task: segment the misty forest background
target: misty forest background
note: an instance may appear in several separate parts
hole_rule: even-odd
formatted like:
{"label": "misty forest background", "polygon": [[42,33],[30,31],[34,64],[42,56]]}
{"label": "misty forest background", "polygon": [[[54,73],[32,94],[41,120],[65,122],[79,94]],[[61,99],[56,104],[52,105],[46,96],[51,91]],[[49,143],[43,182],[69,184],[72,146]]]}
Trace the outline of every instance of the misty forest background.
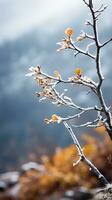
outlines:
{"label": "misty forest background", "polygon": [[[0,172],[2,172],[19,168],[22,163],[31,160],[39,159],[41,155],[46,153],[51,154],[57,146],[66,146],[73,142],[63,127],[60,125],[55,124],[46,126],[43,119],[54,113],[64,116],[67,114],[71,114],[72,110],[68,111],[65,107],[58,108],[48,102],[39,102],[37,98],[34,94],[39,89],[32,79],[25,77],[29,67],[40,64],[46,73],[53,74],[54,70],[58,70],[63,77],[72,76],[76,67],[81,67],[84,74],[93,78],[96,79],[95,67],[91,60],[83,56],[78,56],[75,59],[72,52],[66,51],[60,53],[56,52],[57,47],[56,43],[64,36],[64,30],[69,26],[73,27],[75,32],[74,39],[80,34],[80,29],[91,31],[85,24],[85,19],[89,18],[88,10],[81,0],[77,2],[72,0],[53,1],[49,0],[28,0],[0,0],[0,79],[0,156]],[[111,42],[106,49],[102,51],[102,60],[103,72],[105,76],[105,82],[103,86],[104,90],[104,96],[108,97],[108,101],[112,106],[112,69],[112,61],[111,57],[112,55]],[[103,0],[104,5],[105,4],[109,6],[99,19],[99,36],[102,42],[112,36],[112,4],[111,0]],[[74,100],[82,105],[88,104],[93,105],[97,103],[91,94],[87,95],[87,90],[77,87],[72,90],[70,95],[74,96]],[[76,132],[80,135],[86,132],[93,134],[93,130],[79,129]],[[83,42],[78,45],[82,47],[88,42],[87,41]],[[94,2],[99,6],[102,1],[100,0]],[[95,116],[86,116],[88,119]]]}

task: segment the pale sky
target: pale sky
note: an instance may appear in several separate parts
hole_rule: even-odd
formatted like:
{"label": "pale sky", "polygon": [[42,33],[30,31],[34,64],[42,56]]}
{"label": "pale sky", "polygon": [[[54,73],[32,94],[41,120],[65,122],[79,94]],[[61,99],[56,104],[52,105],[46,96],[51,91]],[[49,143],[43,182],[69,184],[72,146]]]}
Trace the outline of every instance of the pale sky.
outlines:
{"label": "pale sky", "polygon": [[8,39],[12,39],[16,38],[22,34],[35,27],[43,29],[50,32],[54,31],[65,23],[70,21],[74,18],[76,17],[80,10],[83,3],[82,0],[77,0],[79,1],[73,0],[44,0],[0,0],[0,30],[0,41],[2,41]]}
{"label": "pale sky", "polygon": [[[0,43],[4,41],[5,40],[14,39],[26,32],[36,27],[48,32],[51,33],[57,30],[57,26],[58,28],[71,21],[75,19],[77,20],[78,15],[80,16],[81,12],[83,12],[83,9],[87,9],[82,0],[31,0],[0,0]],[[112,1],[110,0],[94,0],[94,4],[99,4],[100,6],[102,2],[109,5],[109,10],[111,6],[111,12],[112,10]]]}

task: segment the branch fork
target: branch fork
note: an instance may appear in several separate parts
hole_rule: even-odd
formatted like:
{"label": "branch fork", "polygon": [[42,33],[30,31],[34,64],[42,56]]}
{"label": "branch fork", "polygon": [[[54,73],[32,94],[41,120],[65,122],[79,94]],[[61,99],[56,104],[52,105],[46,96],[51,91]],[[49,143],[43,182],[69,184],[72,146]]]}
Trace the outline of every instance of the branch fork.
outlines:
{"label": "branch fork", "polygon": [[[93,112],[96,114],[96,118],[93,120],[88,122],[88,121],[83,124],[77,124],[73,123],[72,127],[78,128],[79,127],[90,127],[94,128],[104,126],[109,137],[112,141],[112,114],[110,111],[110,107],[107,106],[104,97],[102,88],[102,84],[104,80],[104,77],[102,72],[101,59],[101,49],[111,42],[112,42],[112,37],[105,42],[101,44],[100,43],[99,39],[97,22],[99,17],[106,8],[106,6],[101,5],[98,9],[94,10],[93,4],[92,0],[86,1],[88,0],[83,0],[83,1],[89,9],[90,13],[92,17],[92,21],[88,20],[86,22],[87,25],[91,26],[92,30],[92,36],[82,31],[77,41],[81,41],[86,38],[93,41],[84,49],[86,50],[80,49],[72,39],[73,29],[68,27],[65,31],[66,37],[62,41],[58,43],[61,47],[57,50],[59,51],[67,49],[74,51],[74,56],[81,55],[87,56],[90,59],[95,62],[96,72],[98,80],[97,82],[94,81],[80,73],[80,68],[78,68],[76,73],[73,77],[69,77],[67,80],[63,79],[61,75],[56,71],[55,76],[51,76],[47,74],[42,71],[40,66],[32,67],[28,70],[31,72],[26,75],[29,76],[33,76],[37,84],[41,87],[42,91],[35,94],[42,100],[49,99],[54,104],[58,106],[65,106],[68,108],[73,108],[76,112],[74,115],[66,117],[61,117],[54,114],[50,120],[46,119],[47,124],[56,122],[59,123],[63,123],[66,128],[70,134],[78,150],[79,158],[77,162],[73,164],[75,166],[81,162],[85,162],[96,175],[104,184],[108,184],[108,182],[104,176],[99,171],[90,160],[88,160],[84,154],[83,150],[76,136],[68,122],[72,121],[73,122],[77,119],[81,118],[85,113],[89,112]],[[88,95],[91,91],[94,94],[98,101],[99,107],[97,105],[90,107],[83,107],[74,102],[71,97],[70,97],[65,94],[68,91],[61,92],[63,93],[57,91],[57,85],[71,85],[71,87],[76,87],[74,86],[79,85],[89,89]],[[95,47],[95,55],[92,54],[90,48],[93,44]]]}

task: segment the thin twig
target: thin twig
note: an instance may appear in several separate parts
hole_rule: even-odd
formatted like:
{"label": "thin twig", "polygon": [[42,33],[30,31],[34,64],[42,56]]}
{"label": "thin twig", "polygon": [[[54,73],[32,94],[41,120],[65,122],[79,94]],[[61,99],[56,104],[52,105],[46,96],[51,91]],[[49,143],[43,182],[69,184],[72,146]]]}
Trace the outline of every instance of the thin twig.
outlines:
{"label": "thin twig", "polygon": [[95,40],[94,36],[88,35],[90,34],[85,33],[85,37],[92,40]]}
{"label": "thin twig", "polygon": [[112,38],[110,38],[110,39],[106,41],[106,42],[99,46],[101,47],[101,48],[108,44],[108,43],[112,42]]}
{"label": "thin twig", "polygon": [[80,158],[79,159],[74,165],[76,165],[80,163],[80,161],[85,162],[95,174],[96,175],[98,179],[100,179],[103,184],[106,185],[110,183],[107,181],[107,180],[101,173],[94,165],[89,159],[87,159],[79,142],[71,127],[69,126],[67,122],[63,122],[64,125],[67,129],[71,136],[73,140],[75,145],[76,145],[78,152]]}
{"label": "thin twig", "polygon": [[99,7],[101,8],[99,8],[94,12],[97,13],[101,13],[109,6],[103,6],[103,4]]}
{"label": "thin twig", "polygon": [[72,43],[71,42],[71,46],[73,46],[68,48],[75,51],[77,51],[77,54],[74,55],[81,54],[82,54],[91,58],[95,60],[95,56],[86,51],[84,51]]}

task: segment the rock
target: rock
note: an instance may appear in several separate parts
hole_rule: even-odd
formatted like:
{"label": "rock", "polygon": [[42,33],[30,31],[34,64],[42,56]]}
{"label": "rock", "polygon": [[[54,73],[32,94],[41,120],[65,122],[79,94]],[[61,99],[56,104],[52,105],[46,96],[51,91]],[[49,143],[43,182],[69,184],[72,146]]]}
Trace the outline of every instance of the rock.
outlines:
{"label": "rock", "polygon": [[9,195],[13,197],[14,199],[14,197],[17,198],[19,193],[20,188],[20,184],[17,184],[15,185],[11,188],[8,190]]}
{"label": "rock", "polygon": [[19,172],[6,172],[8,173],[4,173],[0,175],[0,181],[1,181],[5,183],[7,187],[11,187],[17,183],[18,183],[19,179]]}
{"label": "rock", "polygon": [[93,199],[91,200],[112,200],[112,184],[108,184],[107,187],[98,189],[93,191]]}
{"label": "rock", "polygon": [[0,181],[0,192],[2,192],[6,191],[7,187],[6,183],[4,181]]}
{"label": "rock", "polygon": [[62,198],[59,200],[112,200],[112,184],[107,185],[106,187],[102,188],[92,189],[88,191],[84,188],[83,187],[66,191]]}
{"label": "rock", "polygon": [[21,168],[21,174],[23,174],[28,171],[31,170],[36,170],[40,172],[44,172],[45,171],[45,167],[42,165],[35,162],[28,162],[30,163],[23,164]]}
{"label": "rock", "polygon": [[92,198],[92,194],[83,187],[79,187],[81,188],[75,188],[74,190],[70,190],[66,191],[62,198],[60,199],[63,200],[88,200]]}

